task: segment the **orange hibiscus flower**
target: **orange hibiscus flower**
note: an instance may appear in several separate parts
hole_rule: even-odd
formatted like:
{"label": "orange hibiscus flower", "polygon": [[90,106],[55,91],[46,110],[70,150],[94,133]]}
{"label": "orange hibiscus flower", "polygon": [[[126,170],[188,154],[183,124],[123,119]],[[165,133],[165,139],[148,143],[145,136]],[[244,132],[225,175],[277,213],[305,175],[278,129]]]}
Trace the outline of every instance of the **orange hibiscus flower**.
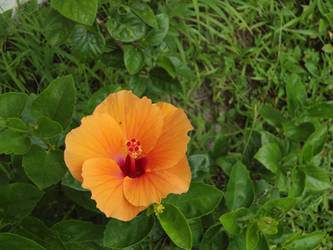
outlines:
{"label": "orange hibiscus flower", "polygon": [[190,139],[186,134],[193,129],[184,111],[166,103],[161,103],[152,104],[151,100],[145,97],[139,98],[133,95],[131,91],[120,91],[108,96],[101,104],[97,106],[93,114],[82,119],[80,127],[73,129],[66,137],[65,162],[71,173],[77,180],[81,181],[83,187],[90,190],[98,208],[108,217],[112,217],[125,221],[130,220],[152,203],[158,203],[170,193],[180,194],[187,191],[190,185],[191,175],[186,156],[187,144]]}

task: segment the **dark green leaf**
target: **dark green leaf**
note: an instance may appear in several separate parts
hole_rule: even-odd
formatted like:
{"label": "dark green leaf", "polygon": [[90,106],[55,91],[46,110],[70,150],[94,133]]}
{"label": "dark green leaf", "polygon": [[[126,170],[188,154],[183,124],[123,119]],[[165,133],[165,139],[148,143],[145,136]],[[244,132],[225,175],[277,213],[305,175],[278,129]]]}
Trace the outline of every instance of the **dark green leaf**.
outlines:
{"label": "dark green leaf", "polygon": [[110,219],[106,226],[104,233],[104,246],[112,248],[124,248],[135,244],[143,240],[150,232],[154,224],[154,217],[150,216],[146,216],[146,214],[142,214],[138,216],[130,221],[126,222],[121,221],[114,219]]}
{"label": "dark green leaf", "polygon": [[157,63],[158,67],[159,66],[168,72],[169,75],[174,78],[176,75],[176,69],[173,63],[170,59],[170,58],[166,56],[161,56],[163,57],[159,57],[156,63]]}
{"label": "dark green leaf", "polygon": [[74,24],[72,21],[59,14],[58,12],[51,9],[50,10],[45,17],[44,26],[44,34],[48,43],[52,46],[56,46],[61,44],[66,41],[69,37],[72,31]]}
{"label": "dark green leaf", "polygon": [[199,246],[201,241],[201,237],[203,233],[204,229],[203,228],[203,224],[201,218],[196,218],[198,219],[194,219],[188,220],[188,221],[192,234],[192,246],[194,247]]}
{"label": "dark green leaf", "polygon": [[141,50],[138,49],[132,45],[129,45],[125,46],[124,56],[124,60],[125,66],[128,71],[131,75],[133,75],[139,72],[142,67],[144,62],[143,58],[143,54]]}
{"label": "dark green leaf", "polygon": [[51,0],[51,7],[55,9],[61,13],[64,16],[76,22],[77,22],[88,25],[92,25],[94,22],[96,18],[97,9],[98,5],[98,0]]}
{"label": "dark green leaf", "polygon": [[8,129],[14,131],[14,132],[25,133],[28,131],[26,126],[24,122],[19,118],[8,118],[7,121],[7,125]]}
{"label": "dark green leaf", "polygon": [[316,131],[311,134],[305,143],[303,147],[302,152],[303,161],[306,162],[310,161],[312,157],[316,155],[321,152],[323,147],[327,140],[327,126],[328,125],[324,124],[322,125],[316,129]]}
{"label": "dark green leaf", "polygon": [[153,46],[157,46],[161,44],[163,41],[168,32],[169,28],[169,17],[165,14],[161,14],[157,15],[158,28],[153,29],[148,33],[146,37],[146,41],[149,45]]}
{"label": "dark green leaf", "polygon": [[0,186],[0,218],[2,218],[0,221],[0,229],[2,224],[3,225],[15,223],[21,220],[26,216],[29,215],[37,203],[41,198],[44,192],[40,192],[36,187],[31,184],[25,183],[15,183],[4,186]]}
{"label": "dark green leaf", "polygon": [[328,175],[324,170],[319,167],[311,165],[301,166],[300,170],[304,172],[306,176],[306,185],[307,189],[315,191],[321,191],[327,189],[331,187],[330,183],[330,179]]}
{"label": "dark green leaf", "polygon": [[176,78],[172,78],[168,73],[168,72],[163,69],[159,67],[158,68],[154,68],[151,72],[150,70],[150,75],[152,82],[151,86],[149,86],[149,90],[158,96],[165,95],[166,93],[169,94],[178,94],[182,92],[181,84],[180,83]]}
{"label": "dark green leaf", "polygon": [[158,28],[158,24],[157,19],[153,11],[148,4],[140,2],[136,2],[131,5],[131,7],[132,11],[138,16],[147,24],[154,28]]}
{"label": "dark green leaf", "polygon": [[259,150],[254,157],[256,159],[261,163],[269,170],[274,173],[277,174],[277,173],[279,169],[279,164],[282,157],[282,155],[279,146],[275,143],[270,143],[262,146]]}
{"label": "dark green leaf", "polygon": [[253,223],[254,224],[249,224],[246,231],[246,249],[249,250],[253,250],[257,245],[259,241],[259,233],[257,225]]}
{"label": "dark green leaf", "polygon": [[22,164],[25,171],[30,180],[38,186],[41,190],[58,182],[62,179],[65,174],[66,170],[65,165],[63,161],[63,152],[59,150],[55,151],[46,151],[38,146],[33,145],[30,150],[23,158]]}
{"label": "dark green leaf", "polygon": [[129,87],[133,92],[136,96],[141,97],[143,96],[148,85],[147,82],[150,81],[151,81],[151,79],[143,77],[137,76],[139,75],[134,75],[133,77],[132,75],[129,81]]}
{"label": "dark green leaf", "polygon": [[95,27],[91,27],[79,24],[74,26],[71,38],[72,42],[72,50],[73,54],[83,62],[89,62],[96,59],[102,55],[104,49],[105,43],[104,37],[99,33]]}
{"label": "dark green leaf", "polygon": [[45,250],[45,248],[44,248],[34,241],[25,237],[10,233],[0,233],[0,245],[2,249],[6,249],[11,250],[11,249],[20,250]]}
{"label": "dark green leaf", "polygon": [[219,225],[213,225],[206,231],[202,239],[199,250],[218,250],[225,249],[228,245],[228,237],[221,226]]}
{"label": "dark green leaf", "polygon": [[143,38],[146,32],[146,26],[141,20],[141,19],[128,10],[126,13],[119,13],[119,11],[114,11],[110,19],[107,21],[106,26],[111,36],[115,39],[124,42],[131,42],[142,39]]}
{"label": "dark green leaf", "polygon": [[210,163],[208,155],[204,154],[197,154],[195,155],[191,155],[189,158],[189,163],[191,168],[192,176],[193,179],[196,180],[200,179],[202,176],[203,175],[209,172],[209,167]]}
{"label": "dark green leaf", "polygon": [[241,207],[248,207],[252,203],[254,195],[254,188],[253,183],[249,175],[249,172],[245,166],[239,161],[232,167],[231,174],[227,185],[227,189],[225,197],[226,204],[229,210],[234,210]]}
{"label": "dark green leaf", "polygon": [[61,125],[57,122],[52,120],[47,117],[40,117],[37,122],[37,128],[35,132],[34,130],[34,135],[38,137],[44,138],[46,139],[51,138],[61,133],[62,133],[63,130]]}
{"label": "dark green leaf", "polygon": [[33,116],[36,120],[43,116],[47,116],[53,120],[59,122],[63,128],[67,128],[71,122],[74,108],[75,98],[76,93],[72,76],[68,75],[69,76],[60,77],[52,81],[48,87],[32,102],[31,112]]}
{"label": "dark green leaf", "polygon": [[119,85],[108,85],[106,86],[101,88],[92,95],[88,101],[88,112],[91,113],[93,112],[97,105],[101,103],[104,99],[112,93],[119,91],[120,89]]}
{"label": "dark green leaf", "polygon": [[307,107],[307,114],[310,116],[322,118],[333,119],[333,102],[331,101],[332,102],[327,102],[317,103]]}
{"label": "dark green leaf", "polygon": [[31,144],[30,140],[26,135],[6,129],[7,130],[0,131],[0,154],[15,154],[20,155],[24,154],[29,151]]}
{"label": "dark green leaf", "polygon": [[20,117],[23,111],[27,101],[28,96],[24,93],[9,92],[11,93],[0,94],[0,116],[4,118],[16,117]]}
{"label": "dark green leaf", "polygon": [[293,122],[287,121],[283,123],[283,126],[284,132],[286,136],[287,137],[298,142],[303,141],[304,141],[314,132],[314,128],[313,124],[309,122],[301,123],[301,124],[297,126],[292,123]]}
{"label": "dark green leaf", "polygon": [[303,109],[303,105],[307,97],[305,90],[305,88],[300,78],[297,74],[291,74],[287,81],[286,85],[287,99],[288,110],[290,114],[294,115],[298,113]]}
{"label": "dark green leaf", "polygon": [[162,227],[171,240],[179,247],[185,249],[191,249],[192,245],[192,234],[189,226],[184,216],[180,210],[172,205],[168,204],[165,204],[165,210],[160,214],[158,216],[159,221]]}
{"label": "dark green leaf", "polygon": [[[64,187],[62,188],[66,197],[71,200],[73,201],[80,206],[95,213],[100,214],[101,214],[101,211],[96,208],[96,202],[92,199],[91,198],[91,193],[89,192],[78,191],[77,189],[73,189],[66,186],[62,186]],[[83,190],[86,191],[88,190]]]}
{"label": "dark green leaf", "polygon": [[101,57],[101,61],[106,65],[110,67],[116,68],[117,69],[124,68],[123,53],[123,51],[119,49],[117,49],[109,53],[103,53],[103,55]]}
{"label": "dark green leaf", "polygon": [[229,142],[226,136],[225,136],[221,134],[220,135],[219,134],[215,140],[213,149],[212,154],[213,157],[216,158],[223,156],[227,154],[229,149]]}
{"label": "dark green leaf", "polygon": [[184,194],[179,195],[171,194],[167,197],[166,202],[175,206],[179,208],[186,217],[187,218],[197,218],[206,215],[210,213],[217,207],[221,200],[223,195],[223,192],[219,190],[214,186],[209,185],[202,183],[196,183],[192,183],[188,192]]}
{"label": "dark green leaf", "polygon": [[69,170],[62,179],[62,185],[64,185],[73,189],[80,191],[89,191],[81,187],[82,183],[74,178],[70,173]]}
{"label": "dark green leaf", "polygon": [[303,235],[293,240],[287,244],[285,245],[286,249],[291,250],[309,250],[316,249],[321,242],[326,234],[325,232],[318,231],[312,233]]}
{"label": "dark green leaf", "polygon": [[75,249],[85,249],[87,245],[94,246],[92,249],[102,249],[103,233],[104,229],[104,225],[97,225],[87,221],[75,220],[63,220],[53,226],[51,229],[63,243],[67,246],[66,249],[73,249],[69,246],[75,245],[77,248]]}
{"label": "dark green leaf", "polygon": [[13,233],[18,234],[22,236],[27,237],[35,241],[39,244],[47,249],[58,250],[66,250],[61,242],[57,237],[54,232],[51,231],[42,221],[35,217],[26,217],[20,224],[20,225],[13,230]]}

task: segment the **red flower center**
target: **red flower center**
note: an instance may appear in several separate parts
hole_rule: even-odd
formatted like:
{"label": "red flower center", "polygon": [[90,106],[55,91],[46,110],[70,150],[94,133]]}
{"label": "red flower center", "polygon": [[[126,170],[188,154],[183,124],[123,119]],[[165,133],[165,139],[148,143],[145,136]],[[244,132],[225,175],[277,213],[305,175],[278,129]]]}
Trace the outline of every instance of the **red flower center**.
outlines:
{"label": "red flower center", "polygon": [[117,163],[121,169],[124,175],[124,176],[128,176],[132,178],[136,178],[140,176],[145,172],[145,168],[147,164],[147,158],[143,157],[141,157],[142,149],[141,142],[137,140],[134,138],[130,139],[132,140],[127,140],[126,143],[127,154],[126,159],[122,158],[117,161]]}

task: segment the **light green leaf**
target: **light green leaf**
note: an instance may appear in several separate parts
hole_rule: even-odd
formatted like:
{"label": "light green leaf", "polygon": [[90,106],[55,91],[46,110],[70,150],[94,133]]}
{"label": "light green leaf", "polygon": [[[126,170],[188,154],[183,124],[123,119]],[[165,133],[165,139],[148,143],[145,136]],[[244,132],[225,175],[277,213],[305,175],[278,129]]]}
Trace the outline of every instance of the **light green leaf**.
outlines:
{"label": "light green leaf", "polygon": [[281,113],[280,112],[269,105],[267,104],[262,104],[259,109],[259,113],[265,120],[266,121],[273,126],[278,127],[280,127],[282,123],[283,119],[283,117]]}
{"label": "light green leaf", "polygon": [[209,185],[202,183],[197,183],[192,183],[188,192],[180,195],[171,194],[167,197],[166,202],[175,206],[181,210],[184,215],[188,218],[197,218],[206,215],[210,213],[217,207],[221,200],[223,195],[223,192],[219,190],[214,186]]}
{"label": "light green leaf", "polygon": [[318,246],[322,241],[326,234],[325,232],[324,232],[319,231],[308,234],[305,234],[300,237],[298,237],[287,244],[285,246],[286,249],[291,250],[312,250],[317,248]]}
{"label": "light green leaf", "polygon": [[271,217],[271,218],[279,220],[284,217],[285,214],[289,211],[296,205],[298,199],[290,197],[285,197],[287,198],[280,198],[268,201],[261,207],[259,209],[257,212],[257,217],[264,216]]}
{"label": "light green leaf", "polygon": [[2,225],[3,225],[16,223],[23,219],[23,218],[31,213],[37,203],[41,198],[44,192],[39,191],[34,185],[26,183],[20,183],[16,182],[18,183],[9,184],[5,186],[1,186],[0,189],[0,229]]}
{"label": "light green leaf", "polygon": [[333,102],[332,101],[328,102],[316,103],[306,108],[307,113],[309,116],[322,118],[333,119]]}
{"label": "light green leaf", "polygon": [[110,219],[106,226],[104,233],[104,246],[117,249],[131,246],[143,240],[150,232],[154,224],[154,216],[147,216],[146,214],[142,214],[138,216],[130,221],[126,222],[121,221],[114,219]]}
{"label": "light green leaf", "polygon": [[194,155],[191,155],[189,158],[189,163],[191,168],[192,176],[193,179],[196,180],[200,179],[202,176],[203,175],[209,172],[209,167],[210,163],[208,155],[204,154],[198,154]]}
{"label": "light green leaf", "polygon": [[261,232],[267,235],[273,235],[277,233],[278,231],[278,221],[272,218],[264,216],[263,216],[258,219],[257,224],[258,227]]}
{"label": "light green leaf", "polygon": [[76,22],[81,23],[87,25],[92,25],[94,22],[96,18],[97,9],[98,5],[98,0],[51,0],[51,7],[57,10],[61,14],[66,17]]}
{"label": "light green leaf", "polygon": [[215,250],[226,249],[228,245],[228,237],[221,226],[217,224],[210,227],[205,233],[202,239],[199,250]]}
{"label": "light green leaf", "polygon": [[125,13],[120,13],[117,11],[113,12],[110,19],[106,22],[106,26],[111,36],[115,39],[124,42],[131,42],[142,39],[143,38],[146,32],[146,25],[142,22],[140,18],[133,14],[131,11],[127,10],[127,12]]}
{"label": "light green leaf", "polygon": [[74,109],[75,97],[76,93],[72,76],[68,75],[69,76],[60,77],[52,81],[48,87],[32,102],[31,111],[33,117],[37,120],[42,116],[46,116],[55,121],[59,122],[63,128],[67,128],[71,122]]}
{"label": "light green leaf", "polygon": [[34,134],[35,136],[47,139],[47,138],[51,138],[61,133],[62,133],[63,130],[61,125],[57,122],[52,120],[47,117],[43,117],[43,116],[39,118],[37,122],[37,128],[35,132],[34,130]]}
{"label": "light green leaf", "polygon": [[305,165],[300,168],[300,169],[306,176],[306,188],[310,190],[317,191],[322,191],[327,189],[331,187],[330,183],[330,179],[328,175],[324,170],[319,167],[311,165]]}
{"label": "light green leaf", "polygon": [[240,220],[246,220],[247,217],[249,213],[249,209],[247,208],[242,207],[233,211],[223,214],[219,219],[226,231],[231,235],[237,235],[240,231],[240,226],[238,225]]}
{"label": "light green leaf", "polygon": [[189,225],[186,220],[184,216],[180,210],[172,205],[168,204],[165,204],[165,208],[163,212],[157,216],[162,227],[171,240],[179,247],[185,249],[191,249],[192,245],[192,234]]}
{"label": "light green leaf", "polygon": [[157,17],[158,27],[153,29],[148,33],[146,37],[146,41],[149,45],[153,46],[157,46],[161,44],[163,41],[168,32],[169,28],[169,17],[165,14],[160,14],[155,17]]}
{"label": "light green leaf", "polygon": [[23,121],[19,118],[8,118],[7,121],[7,126],[9,130],[16,132],[22,133],[26,133],[28,131],[27,128],[27,127]]}
{"label": "light green leaf", "polygon": [[59,150],[55,151],[47,151],[35,145],[33,145],[29,152],[23,157],[22,164],[25,172],[31,181],[37,185],[41,190],[54,184],[60,181],[65,174],[66,170],[65,165],[63,161],[63,152]]}
{"label": "light green leaf", "polygon": [[309,122],[301,123],[301,124],[297,126],[292,123],[293,122],[287,121],[283,123],[284,134],[289,138],[297,142],[304,141],[314,132],[314,128],[313,124]]}
{"label": "light green leaf", "polygon": [[277,174],[279,169],[279,164],[282,157],[282,154],[278,145],[279,144],[274,143],[270,143],[262,146],[259,150],[254,157],[256,159],[261,163],[269,170],[274,173]]}
{"label": "light green leaf", "polygon": [[81,24],[78,24],[74,26],[71,38],[72,42],[72,50],[73,54],[83,62],[89,62],[96,59],[103,54],[104,47],[105,45],[105,41],[103,35],[99,33],[97,29],[93,25],[93,27],[86,26]]}
{"label": "light green leaf", "polygon": [[20,236],[16,234],[8,233],[0,233],[0,245],[2,249],[6,249],[25,250],[45,250],[45,248],[44,248],[34,241],[25,237]]}
{"label": "light green leaf", "polygon": [[8,92],[10,93],[0,94],[0,117],[6,118],[15,117],[20,117],[23,111],[27,101],[28,96],[24,93]]}
{"label": "light green leaf", "polygon": [[253,224],[249,224],[246,231],[246,249],[249,250],[254,250],[257,245],[259,241],[259,231],[257,226],[254,222]]}
{"label": "light green leaf", "polygon": [[125,47],[124,56],[124,60],[125,66],[128,71],[131,75],[133,75],[139,72],[143,65],[144,64],[143,55],[142,51],[138,49],[132,45],[128,45],[126,46]]}
{"label": "light green leaf", "polygon": [[229,210],[234,210],[241,207],[248,207],[252,203],[254,195],[254,188],[253,183],[249,175],[249,172],[245,166],[239,161],[232,167],[231,174],[227,185],[227,189],[225,197],[226,205]]}
{"label": "light green leaf", "polygon": [[132,11],[138,16],[147,24],[154,28],[158,28],[158,24],[157,19],[153,11],[148,4],[140,2],[136,2],[131,5],[131,7]]}
{"label": "light green leaf", "polygon": [[307,94],[306,93],[305,88],[300,78],[296,73],[292,74],[288,77],[286,85],[287,99],[288,110],[291,115],[295,115],[301,112],[302,111],[304,102],[307,98]]}
{"label": "light green leaf", "polygon": [[291,173],[291,177],[292,183],[290,190],[289,189],[288,196],[291,197],[297,197],[301,195],[303,193],[305,185],[305,174],[297,168],[294,168]]}
{"label": "light green leaf", "polygon": [[309,136],[303,147],[302,152],[302,157],[304,162],[309,162],[313,156],[317,155],[318,154],[322,151],[323,147],[327,140],[327,126],[326,124],[322,124],[318,129]]}
{"label": "light green leaf", "polygon": [[12,131],[8,129],[4,129],[6,130],[0,131],[0,154],[15,154],[20,155],[24,154],[28,152],[31,146],[31,142],[29,138],[25,135],[17,132]]}
{"label": "light green leaf", "polygon": [[157,63],[157,65],[161,67],[167,71],[170,76],[174,78],[176,75],[176,69],[173,63],[170,59],[170,58],[166,56],[161,56],[163,57],[159,57],[156,63]]}

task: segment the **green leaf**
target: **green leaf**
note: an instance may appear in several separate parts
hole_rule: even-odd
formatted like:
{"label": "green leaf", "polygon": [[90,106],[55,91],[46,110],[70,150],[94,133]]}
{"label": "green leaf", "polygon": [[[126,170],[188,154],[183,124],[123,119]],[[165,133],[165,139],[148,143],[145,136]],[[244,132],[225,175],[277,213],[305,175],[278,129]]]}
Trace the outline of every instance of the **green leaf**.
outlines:
{"label": "green leaf", "polygon": [[311,250],[317,248],[318,246],[322,241],[326,234],[325,232],[318,231],[311,233],[302,235],[302,236],[295,239],[285,245],[285,248],[289,250]]}
{"label": "green leaf", "polygon": [[259,109],[259,113],[265,120],[266,121],[273,126],[277,127],[281,127],[281,125],[283,121],[283,117],[281,113],[277,110],[273,108],[270,105],[266,104],[262,104]]}
{"label": "green leaf", "polygon": [[309,136],[303,147],[302,152],[302,157],[304,162],[306,162],[310,161],[312,157],[318,154],[322,151],[323,147],[327,140],[327,126],[326,124],[322,124],[318,129]]}
{"label": "green leaf", "polygon": [[202,239],[199,250],[215,250],[226,249],[228,245],[228,237],[221,226],[217,224],[210,227],[205,233]]}
{"label": "green leaf", "polygon": [[52,8],[47,14],[44,20],[44,34],[48,43],[52,46],[57,46],[61,44],[67,40],[71,34],[72,30],[74,26],[74,24],[75,23],[61,15],[56,11],[55,12]]}
{"label": "green leaf", "polygon": [[142,51],[136,48],[136,47],[132,45],[129,45],[125,46],[124,56],[124,60],[125,66],[128,71],[131,75],[133,75],[139,72],[143,65],[144,64],[143,55]]}
{"label": "green leaf", "polygon": [[198,219],[192,219],[188,220],[189,225],[192,233],[192,246],[195,247],[199,247],[201,242],[202,235],[204,230],[203,228],[203,224],[201,218],[196,218]]}
{"label": "green leaf", "polygon": [[34,185],[26,183],[14,183],[4,186],[0,186],[0,229],[1,225],[12,224],[18,222],[31,213],[33,209],[37,203],[41,198],[44,192],[39,191]]}
{"label": "green leaf", "polygon": [[279,144],[273,143],[269,143],[261,147],[254,157],[256,159],[261,163],[269,170],[274,173],[277,174],[279,169],[279,164],[282,157],[282,154],[278,145]]}
{"label": "green leaf", "polygon": [[117,85],[108,85],[103,87],[98,90],[89,98],[88,103],[88,113],[92,113],[96,107],[98,105],[108,96],[112,93],[113,93],[118,91],[122,89]]}
{"label": "green leaf", "polygon": [[291,197],[296,197],[301,196],[304,190],[305,184],[305,174],[298,168],[294,168],[291,173],[291,177],[292,183],[291,187],[288,193],[288,196]]}
{"label": "green leaf", "polygon": [[46,151],[38,146],[33,145],[30,150],[23,158],[22,164],[25,172],[31,181],[36,184],[39,188],[41,190],[54,184],[55,184],[61,180],[65,174],[66,170],[65,165],[63,161],[63,151],[58,150],[56,151]]}
{"label": "green leaf", "polygon": [[0,245],[2,249],[6,249],[27,250],[45,250],[45,248],[44,248],[34,241],[25,237],[20,236],[15,234],[9,233],[0,233]]}
{"label": "green leaf", "polygon": [[259,241],[259,233],[257,225],[254,222],[253,224],[249,224],[246,231],[246,249],[249,250],[253,250],[257,245]]}
{"label": "green leaf", "polygon": [[212,152],[212,156],[215,158],[216,158],[227,155],[229,148],[229,143],[227,137],[221,134],[220,135],[219,134],[215,140]]}
{"label": "green leaf", "polygon": [[69,171],[67,171],[63,178],[61,183],[66,186],[79,191],[88,191],[88,190],[81,187],[82,183],[74,178]]}
{"label": "green leaf", "polygon": [[28,152],[31,146],[31,144],[30,140],[26,135],[6,129],[7,130],[0,131],[0,154],[15,154],[20,155],[24,154]]}
{"label": "green leaf", "polygon": [[268,201],[261,207],[259,209],[257,212],[257,217],[264,216],[271,217],[271,218],[279,220],[284,217],[284,215],[296,205],[298,199],[290,197],[285,197],[287,198],[280,198]]}
{"label": "green leaf", "polygon": [[209,172],[209,167],[210,163],[208,155],[204,154],[197,154],[195,155],[191,155],[189,158],[189,163],[191,168],[192,176],[193,179],[196,180],[200,179],[201,176]]}
{"label": "green leaf", "polygon": [[267,235],[272,235],[277,234],[278,230],[277,225],[278,227],[278,221],[277,221],[272,218],[264,216],[263,216],[258,219],[257,224],[258,227],[261,232]]}
{"label": "green leaf", "polygon": [[299,113],[303,108],[303,104],[307,98],[307,94],[306,93],[305,88],[300,78],[296,73],[292,74],[288,77],[286,85],[287,99],[288,110],[291,115],[295,115]]}
{"label": "green leaf", "polygon": [[35,217],[30,216],[23,219],[19,226],[15,228],[12,232],[19,235],[30,238],[30,239],[35,241],[39,244],[47,249],[62,250],[64,249],[63,245],[59,239],[57,237],[54,232],[53,232],[39,219]]}
{"label": "green leaf", "polygon": [[87,25],[92,25],[94,22],[96,18],[97,9],[98,5],[98,0],[51,0],[51,7],[57,10],[61,14],[66,17],[76,22],[81,23]]}
{"label": "green leaf", "polygon": [[64,220],[54,225],[53,225],[51,229],[65,245],[66,249],[85,249],[90,246],[92,250],[93,249],[102,249],[103,233],[104,229],[104,225],[97,225],[87,221],[75,220]]}
{"label": "green leaf", "polygon": [[37,120],[42,116],[46,116],[55,121],[59,122],[63,128],[67,128],[71,122],[74,109],[76,91],[75,90],[73,79],[71,75],[67,75],[69,76],[60,77],[52,81],[46,89],[32,102],[31,111],[33,117]]}
{"label": "green leaf", "polygon": [[249,172],[245,166],[239,161],[232,167],[231,174],[227,185],[227,189],[225,197],[226,205],[229,210],[234,210],[241,207],[248,207],[252,203],[254,195],[254,188],[253,183],[249,175]]}
{"label": "green leaf", "polygon": [[103,35],[99,33],[95,26],[91,27],[80,24],[74,26],[71,38],[72,42],[72,50],[73,54],[83,62],[89,62],[96,59],[102,55],[104,50],[105,42]]}
{"label": "green leaf", "polygon": [[324,170],[319,167],[311,165],[305,165],[300,168],[301,172],[302,170],[306,176],[306,188],[310,190],[317,191],[322,191],[327,189],[331,187],[330,183],[330,179],[328,175]]}
{"label": "green leaf", "polygon": [[150,85],[148,89],[156,95],[159,96],[167,94],[174,94],[174,95],[178,94],[182,92],[182,88],[180,82],[176,79],[178,78],[172,78],[167,71],[166,72],[163,68],[157,67],[150,71],[150,76],[152,84]]}
{"label": "green leaf", "polygon": [[112,17],[106,22],[106,26],[111,36],[115,39],[124,42],[131,42],[142,39],[143,38],[146,32],[146,25],[142,22],[140,18],[133,14],[131,11],[127,10],[126,13],[119,13],[119,11],[117,11],[113,12]]}
{"label": "green leaf", "polygon": [[22,133],[26,133],[28,131],[27,128],[27,127],[23,121],[19,118],[8,118],[7,121],[7,126],[9,130],[16,132]]}
{"label": "green leaf", "polygon": [[245,221],[247,218],[249,213],[249,209],[247,208],[242,207],[233,211],[223,214],[219,219],[226,231],[231,235],[237,235],[240,231],[239,221]]}
{"label": "green leaf", "polygon": [[104,246],[117,249],[131,246],[143,240],[150,232],[154,224],[154,216],[148,216],[144,213],[136,217],[130,221],[126,222],[121,221],[114,219],[110,219],[106,226],[104,233]]}
{"label": "green leaf", "polygon": [[143,96],[147,88],[147,82],[152,80],[149,78],[143,77],[137,76],[139,75],[134,75],[133,77],[132,75],[129,81],[129,87],[136,96],[141,97]]}
{"label": "green leaf", "polygon": [[292,123],[293,122],[287,121],[283,123],[283,126],[284,132],[286,136],[287,137],[295,141],[299,142],[304,141],[313,133],[315,129],[312,123],[308,122],[302,123],[301,124],[297,126]]}
{"label": "green leaf", "polygon": [[157,19],[153,11],[148,4],[140,2],[136,2],[131,5],[131,7],[132,11],[138,16],[147,24],[154,28],[158,28],[158,24]]}
{"label": "green leaf", "polygon": [[147,35],[145,41],[151,46],[156,46],[160,45],[163,41],[168,32],[169,28],[169,17],[165,14],[160,14],[158,15],[157,16],[158,28],[155,28],[150,31]]}
{"label": "green leaf", "polygon": [[157,65],[166,70],[170,76],[174,78],[176,75],[176,69],[173,63],[170,59],[170,58],[166,56],[161,56],[163,57],[159,57],[156,63],[157,63]]}
{"label": "green leaf", "polygon": [[180,210],[172,205],[168,204],[165,204],[165,210],[160,214],[158,216],[159,221],[162,227],[171,240],[179,247],[185,249],[191,249],[192,245],[192,234],[189,225],[186,220],[184,216]]}
{"label": "green leaf", "polygon": [[24,93],[8,92],[10,93],[0,94],[0,116],[4,118],[16,117],[20,117],[23,111],[27,101],[28,96]]}
{"label": "green leaf", "polygon": [[34,135],[38,137],[44,138],[46,139],[51,138],[61,133],[62,133],[63,130],[61,125],[57,122],[50,119],[47,117],[43,116],[39,118],[37,122],[37,128],[35,132],[34,130]]}
{"label": "green leaf", "polygon": [[87,192],[78,191],[77,189],[73,189],[66,186],[62,186],[64,187],[62,189],[65,195],[68,199],[73,201],[80,206],[86,209],[98,214],[102,214],[102,212],[96,208],[96,202],[92,199],[91,198],[91,193],[86,190]]}
{"label": "green leaf", "polygon": [[188,218],[197,218],[208,214],[212,212],[217,207],[221,200],[223,195],[223,192],[219,190],[214,186],[205,184],[204,183],[200,183],[192,182],[188,192],[180,195],[170,194],[165,201],[166,202],[175,206],[181,210],[184,215]]}
{"label": "green leaf", "polygon": [[332,101],[328,102],[316,103],[306,108],[307,113],[309,116],[322,118],[333,119],[333,102]]}

